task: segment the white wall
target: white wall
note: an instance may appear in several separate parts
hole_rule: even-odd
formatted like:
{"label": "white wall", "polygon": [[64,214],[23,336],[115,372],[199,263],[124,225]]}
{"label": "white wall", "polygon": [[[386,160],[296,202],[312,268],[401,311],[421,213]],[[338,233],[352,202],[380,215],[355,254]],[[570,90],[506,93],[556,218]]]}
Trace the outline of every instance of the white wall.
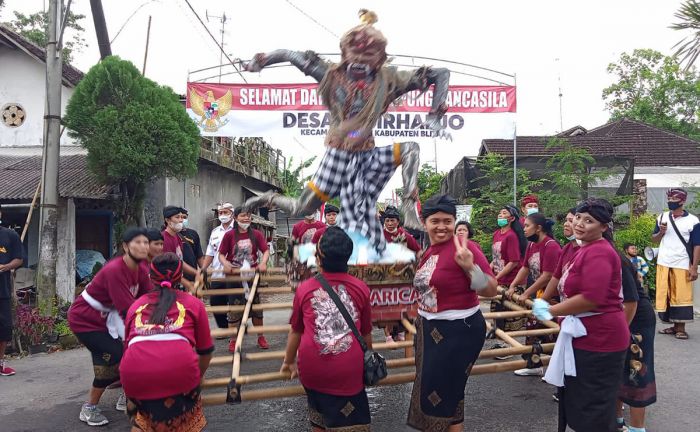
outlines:
{"label": "white wall", "polygon": [[[45,77],[46,67],[44,63],[35,59],[19,49],[11,49],[4,45],[0,45],[0,110],[6,103],[19,103],[24,109],[26,113],[25,121],[21,126],[12,128],[6,126],[0,121],[0,147],[19,146],[42,146],[43,121],[45,102]],[[73,89],[63,86],[62,101],[62,113],[65,113],[65,108],[68,100],[73,93]],[[61,140],[61,145],[76,144],[64,133]]]}

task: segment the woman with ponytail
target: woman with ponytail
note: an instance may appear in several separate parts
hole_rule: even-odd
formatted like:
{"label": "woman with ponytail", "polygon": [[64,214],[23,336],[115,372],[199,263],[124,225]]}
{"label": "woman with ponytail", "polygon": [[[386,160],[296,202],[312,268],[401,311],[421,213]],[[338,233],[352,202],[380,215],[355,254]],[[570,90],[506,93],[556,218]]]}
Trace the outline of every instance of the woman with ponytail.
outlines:
{"label": "woman with ponytail", "polygon": [[[525,285],[528,280],[533,281],[518,298],[521,303],[532,296],[541,297],[555,269],[561,254],[561,247],[553,237],[552,228],[555,223],[540,213],[533,213],[526,217],[524,232],[529,243],[522,263],[522,267],[508,289],[507,297],[511,296],[519,286]],[[517,376],[543,376],[543,368],[540,361],[533,361],[529,353],[522,357],[528,361],[527,367],[514,371]],[[551,342],[554,338],[550,335],[539,337],[526,337],[526,344]],[[541,324],[535,319],[530,318],[526,323],[526,330],[540,328]]]}
{"label": "woman with ponytail", "polygon": [[121,382],[128,398],[127,411],[131,421],[132,432],[147,431],[202,431],[207,424],[201,406],[199,383],[211,360],[214,347],[211,337],[208,317],[203,303],[197,298],[177,289],[182,277],[183,263],[174,253],[166,253],[154,258],[150,265],[150,274],[153,290],[136,301],[128,310],[126,322],[125,353],[120,366]]}

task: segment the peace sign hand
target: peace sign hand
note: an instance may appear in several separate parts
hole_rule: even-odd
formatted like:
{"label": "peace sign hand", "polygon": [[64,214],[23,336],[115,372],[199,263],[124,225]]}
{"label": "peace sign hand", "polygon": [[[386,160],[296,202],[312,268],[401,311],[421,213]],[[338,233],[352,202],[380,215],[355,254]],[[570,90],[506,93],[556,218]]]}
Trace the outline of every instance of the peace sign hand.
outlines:
{"label": "peace sign hand", "polygon": [[462,240],[456,235],[452,237],[456,248],[456,252],[454,258],[456,263],[466,272],[471,271],[474,265],[474,258],[473,253],[469,250],[468,246],[468,240],[466,237]]}

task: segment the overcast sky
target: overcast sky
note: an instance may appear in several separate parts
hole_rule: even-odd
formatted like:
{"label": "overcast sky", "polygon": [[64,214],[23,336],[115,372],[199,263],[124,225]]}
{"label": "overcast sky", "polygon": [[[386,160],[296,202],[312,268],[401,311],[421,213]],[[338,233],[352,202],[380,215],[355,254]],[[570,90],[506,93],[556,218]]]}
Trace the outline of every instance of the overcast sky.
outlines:
{"label": "overcast sky", "polygon": [[[278,48],[338,52],[338,36],[357,23],[357,9],[366,8],[376,11],[379,17],[378,27],[388,39],[388,52],[446,59],[475,65],[517,75],[518,112],[516,116],[503,116],[506,126],[516,119],[518,135],[554,134],[560,130],[559,101],[559,76],[561,80],[564,130],[577,124],[590,128],[603,124],[608,118],[601,96],[602,90],[612,81],[605,68],[622,53],[637,48],[652,48],[671,55],[673,46],[684,35],[667,27],[676,20],[673,16],[682,2],[678,0],[605,0],[571,1],[567,0],[397,1],[342,1],[280,0],[236,1],[189,0],[212,33],[220,39],[220,20],[212,17],[226,15],[225,49],[234,58],[250,58],[254,53]],[[131,61],[140,69],[143,63],[148,16],[152,16],[151,36],[146,75],[157,82],[171,86],[177,93],[184,94],[189,72],[219,64],[219,50],[183,0],[102,0],[111,39],[124,27],[112,45],[113,53]],[[87,16],[84,22],[88,47],[76,56],[75,65],[85,72],[100,59],[88,0],[74,0],[72,9]],[[463,156],[475,154],[480,139],[467,143],[439,142],[438,147],[438,168],[446,172]],[[301,143],[272,141],[273,145],[298,158],[323,152],[322,137]],[[305,77],[295,69],[245,75],[252,82],[306,82]],[[13,9],[28,13],[44,8],[45,0],[7,0],[0,21],[10,21]],[[461,84],[485,84],[477,79],[453,74],[451,82]],[[422,150],[422,160],[434,160],[433,143]],[[242,82],[237,75],[227,75],[222,82]],[[191,80],[206,78],[209,72],[190,75]],[[322,25],[317,24],[297,9],[303,10]],[[128,17],[144,4],[126,25]]]}

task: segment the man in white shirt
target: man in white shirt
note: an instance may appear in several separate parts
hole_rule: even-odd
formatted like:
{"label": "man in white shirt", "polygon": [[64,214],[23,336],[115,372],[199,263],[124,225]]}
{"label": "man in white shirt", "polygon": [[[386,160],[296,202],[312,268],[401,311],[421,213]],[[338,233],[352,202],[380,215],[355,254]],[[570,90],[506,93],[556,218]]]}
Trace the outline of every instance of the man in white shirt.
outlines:
{"label": "man in white shirt", "polygon": [[[204,257],[203,268],[205,269],[212,268],[211,279],[224,278],[223,267],[218,258],[218,251],[220,243],[223,238],[225,233],[233,228],[233,212],[234,206],[230,203],[224,203],[217,206],[217,216],[221,224],[213,229],[211,233]],[[210,303],[212,306],[229,305],[229,296],[211,296]],[[227,314],[214,314],[218,328],[226,328],[230,325]],[[217,289],[230,288],[226,282],[220,281],[212,281],[210,285],[211,289]]]}
{"label": "man in white shirt", "polygon": [[687,198],[687,190],[680,188],[672,188],[667,193],[668,207],[670,211],[662,213],[657,219],[656,227],[652,237],[653,242],[660,242],[657,260],[656,287],[656,309],[662,322],[673,323],[673,327],[666,328],[658,331],[662,334],[674,335],[678,339],[687,339],[688,335],[685,330],[685,322],[693,322],[693,299],[692,282],[698,278],[698,263],[700,259],[700,219],[684,210]]}

